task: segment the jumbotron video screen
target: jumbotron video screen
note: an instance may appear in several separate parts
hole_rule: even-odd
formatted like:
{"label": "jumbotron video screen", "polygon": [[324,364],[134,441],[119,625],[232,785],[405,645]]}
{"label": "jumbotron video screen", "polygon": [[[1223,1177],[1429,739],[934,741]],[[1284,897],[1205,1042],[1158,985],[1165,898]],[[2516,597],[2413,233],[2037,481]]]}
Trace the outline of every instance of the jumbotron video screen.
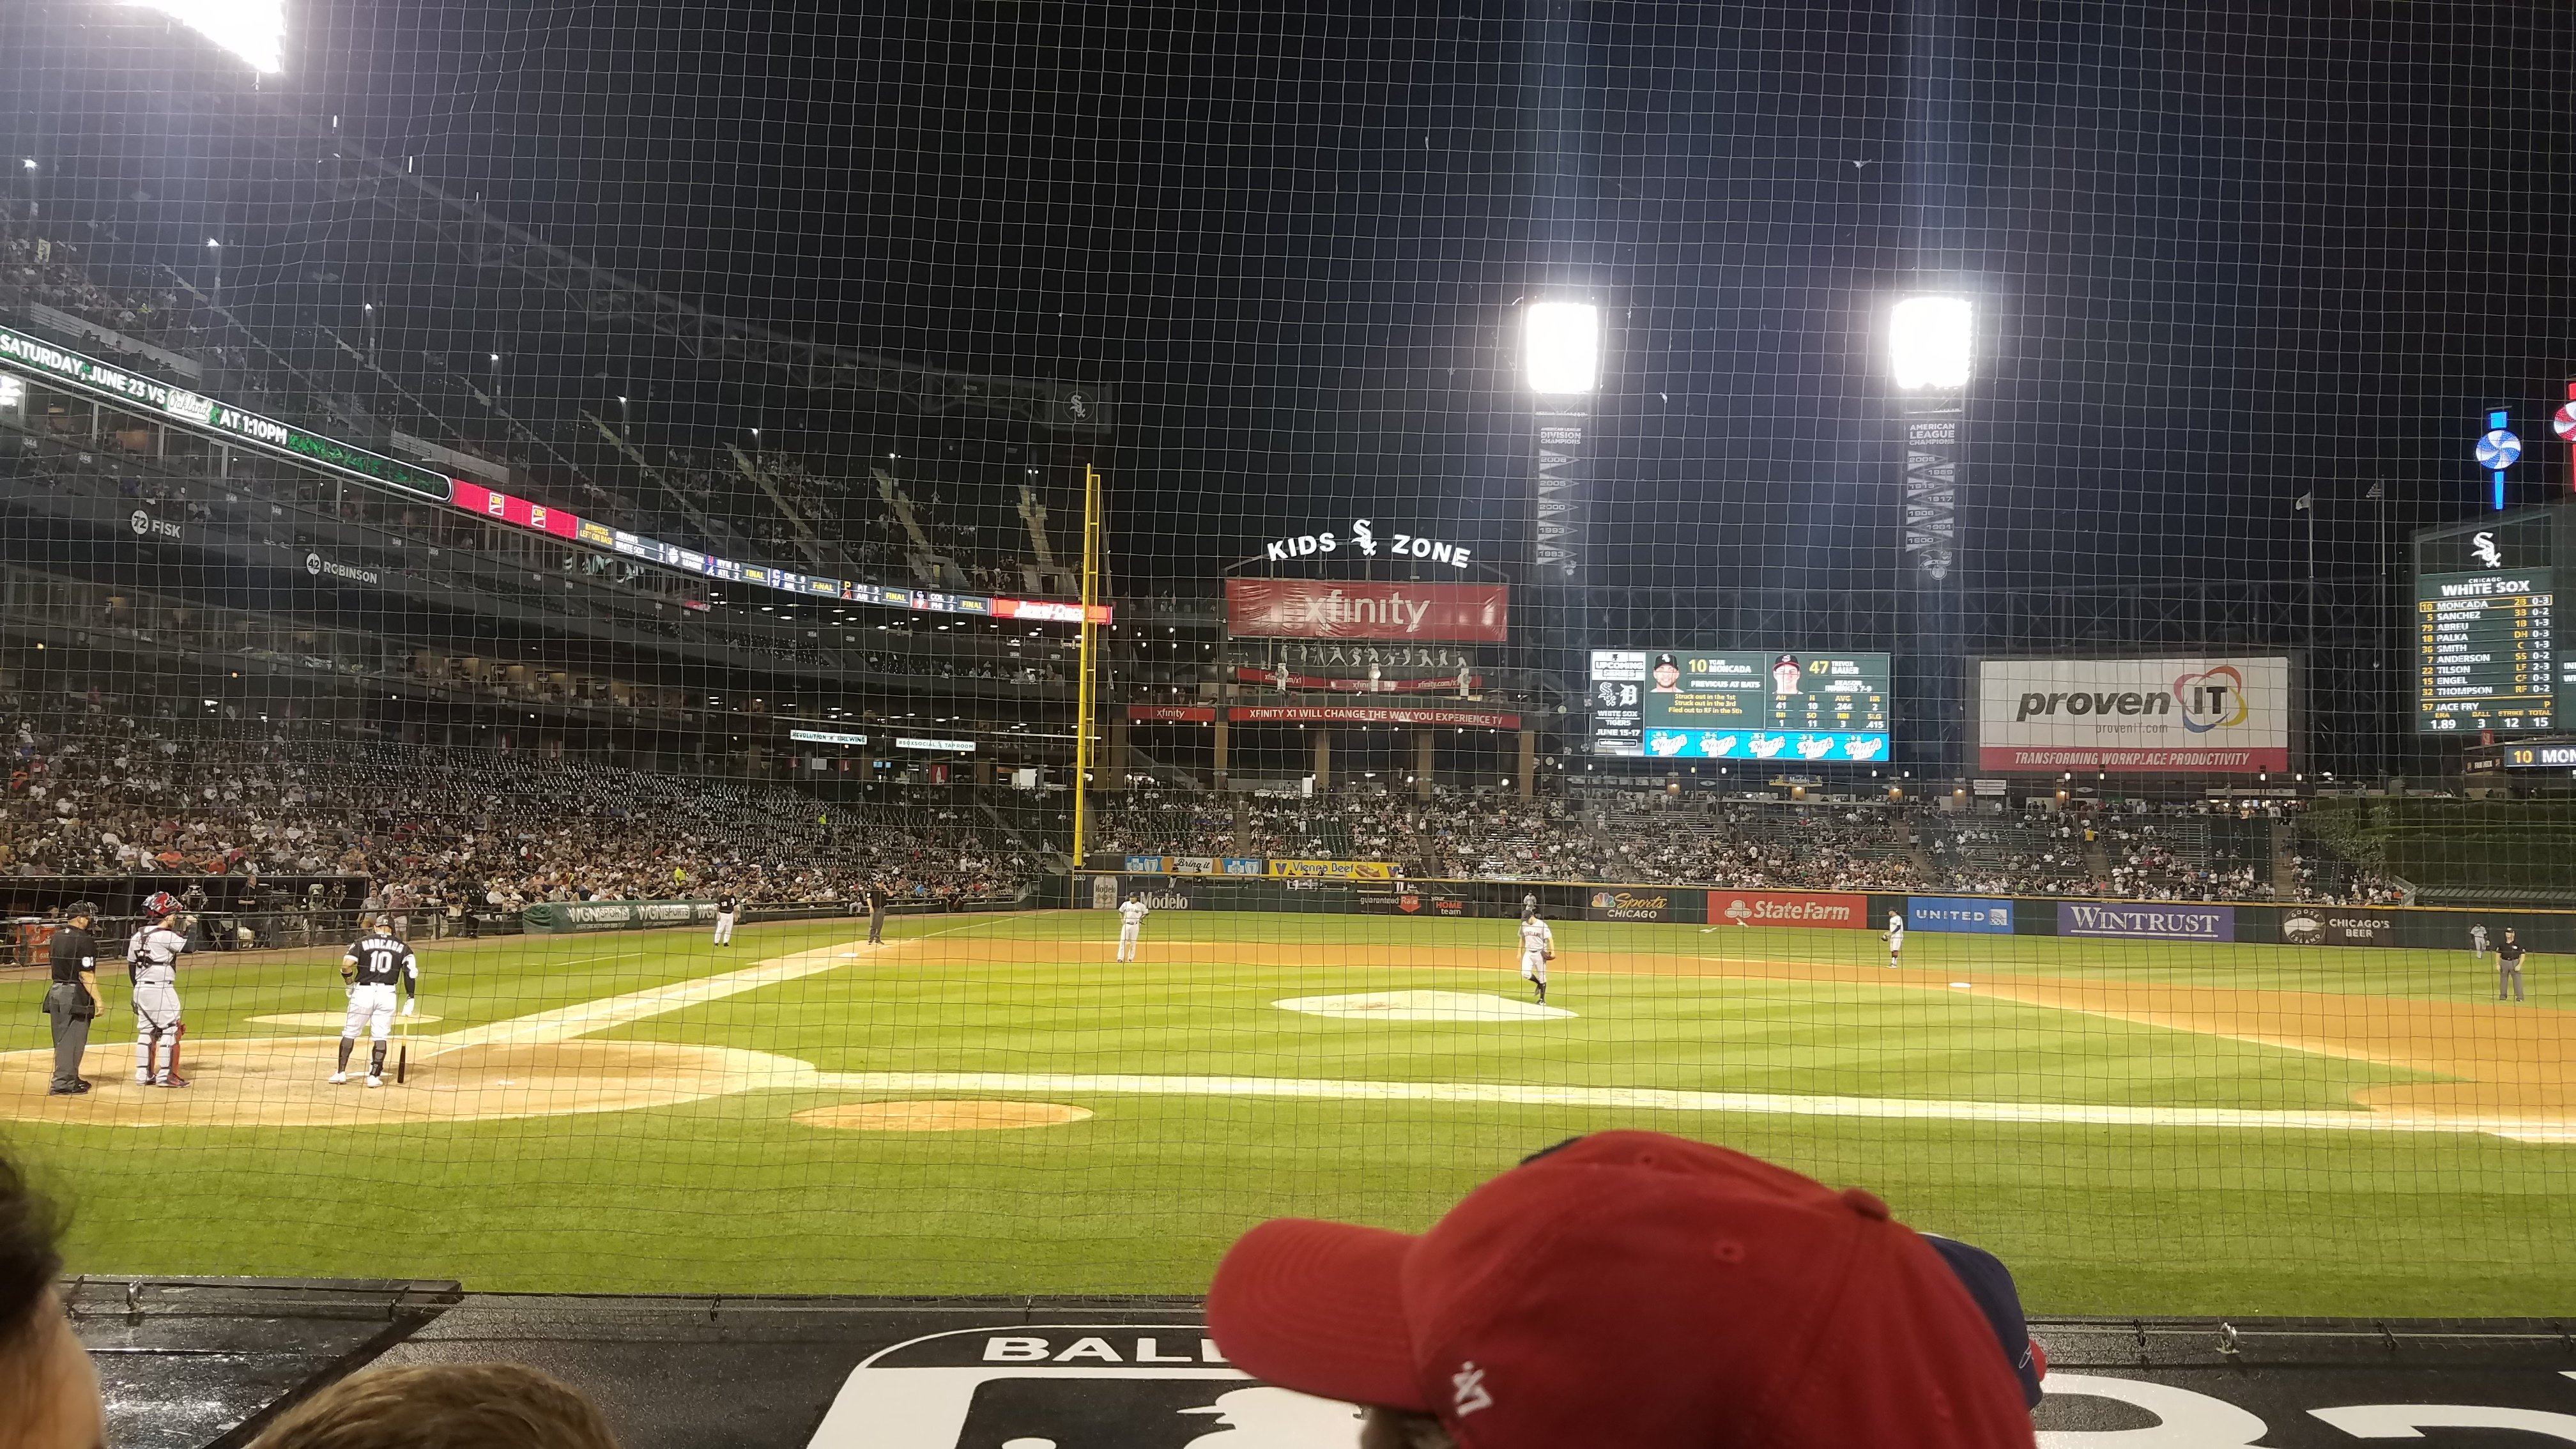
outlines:
{"label": "jumbotron video screen", "polygon": [[1884,653],[1801,650],[1727,650],[1660,648],[1591,651],[1589,669],[1593,751],[1596,755],[1681,760],[1748,760],[1798,763],[1886,761],[1890,744],[1891,658]]}

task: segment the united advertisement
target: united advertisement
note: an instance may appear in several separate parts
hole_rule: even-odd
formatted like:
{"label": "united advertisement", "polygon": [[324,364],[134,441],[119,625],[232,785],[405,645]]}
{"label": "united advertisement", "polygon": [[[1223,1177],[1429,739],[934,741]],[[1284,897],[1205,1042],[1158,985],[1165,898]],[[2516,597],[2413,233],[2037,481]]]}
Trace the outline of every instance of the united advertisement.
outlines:
{"label": "united advertisement", "polygon": [[1251,637],[1422,642],[1502,643],[1508,640],[1508,589],[1500,583],[1440,584],[1313,580],[1229,578],[1226,582],[1227,630],[1232,637]]}
{"label": "united advertisement", "polygon": [[1943,933],[2014,934],[2014,902],[2008,899],[1912,896],[1907,899],[1906,923],[1911,930]]}
{"label": "united advertisement", "polygon": [[1986,659],[1978,662],[1977,768],[1987,771],[2246,774],[2289,770],[2292,760],[2293,670],[2287,657],[2183,657],[2126,659]]}
{"label": "united advertisement", "polygon": [[1712,925],[1861,929],[1869,927],[1867,898],[1862,894],[1719,890],[1707,892],[1707,921]]}

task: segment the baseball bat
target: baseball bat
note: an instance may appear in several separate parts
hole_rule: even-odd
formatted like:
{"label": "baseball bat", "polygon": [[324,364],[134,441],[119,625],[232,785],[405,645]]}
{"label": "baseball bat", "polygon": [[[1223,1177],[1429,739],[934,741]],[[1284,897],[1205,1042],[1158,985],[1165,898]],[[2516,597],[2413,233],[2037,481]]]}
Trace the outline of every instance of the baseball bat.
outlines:
{"label": "baseball bat", "polygon": [[409,1019],[405,1018],[402,1024],[402,1031],[398,1045],[397,1068],[397,1084],[407,1084],[408,1039]]}

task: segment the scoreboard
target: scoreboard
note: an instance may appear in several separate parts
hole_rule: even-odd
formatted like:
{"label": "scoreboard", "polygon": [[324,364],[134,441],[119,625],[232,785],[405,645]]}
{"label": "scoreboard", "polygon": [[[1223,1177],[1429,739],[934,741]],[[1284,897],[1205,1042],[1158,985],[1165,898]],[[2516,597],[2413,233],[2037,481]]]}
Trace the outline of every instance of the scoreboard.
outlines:
{"label": "scoreboard", "polygon": [[2417,731],[2424,734],[2538,732],[2560,730],[2560,696],[2576,705],[2576,649],[2562,654],[2555,621],[2554,527],[2558,521],[2549,511],[2499,515],[2488,522],[2431,530],[2416,535],[2415,619]]}
{"label": "scoreboard", "polygon": [[1645,758],[1778,760],[1784,762],[1885,762],[1889,756],[1890,655],[1787,649],[1731,651],[1671,648],[1595,651],[1590,655],[1589,688],[1594,754]]}

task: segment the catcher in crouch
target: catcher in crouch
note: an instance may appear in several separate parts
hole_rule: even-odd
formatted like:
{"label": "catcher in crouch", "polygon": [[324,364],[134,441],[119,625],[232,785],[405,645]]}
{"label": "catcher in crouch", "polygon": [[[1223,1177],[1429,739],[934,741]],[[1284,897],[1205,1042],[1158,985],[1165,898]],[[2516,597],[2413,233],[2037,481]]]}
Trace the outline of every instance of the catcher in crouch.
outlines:
{"label": "catcher in crouch", "polygon": [[371,1053],[365,1086],[380,1089],[391,1020],[395,1012],[398,986],[402,988],[401,1014],[409,1016],[415,1013],[419,976],[417,960],[412,948],[394,934],[390,918],[378,916],[372,923],[373,931],[355,942],[343,956],[340,972],[348,993],[348,1007],[338,1051],[337,1068],[329,1080],[333,1085],[346,1084],[350,1059],[362,1024],[371,1032]]}

